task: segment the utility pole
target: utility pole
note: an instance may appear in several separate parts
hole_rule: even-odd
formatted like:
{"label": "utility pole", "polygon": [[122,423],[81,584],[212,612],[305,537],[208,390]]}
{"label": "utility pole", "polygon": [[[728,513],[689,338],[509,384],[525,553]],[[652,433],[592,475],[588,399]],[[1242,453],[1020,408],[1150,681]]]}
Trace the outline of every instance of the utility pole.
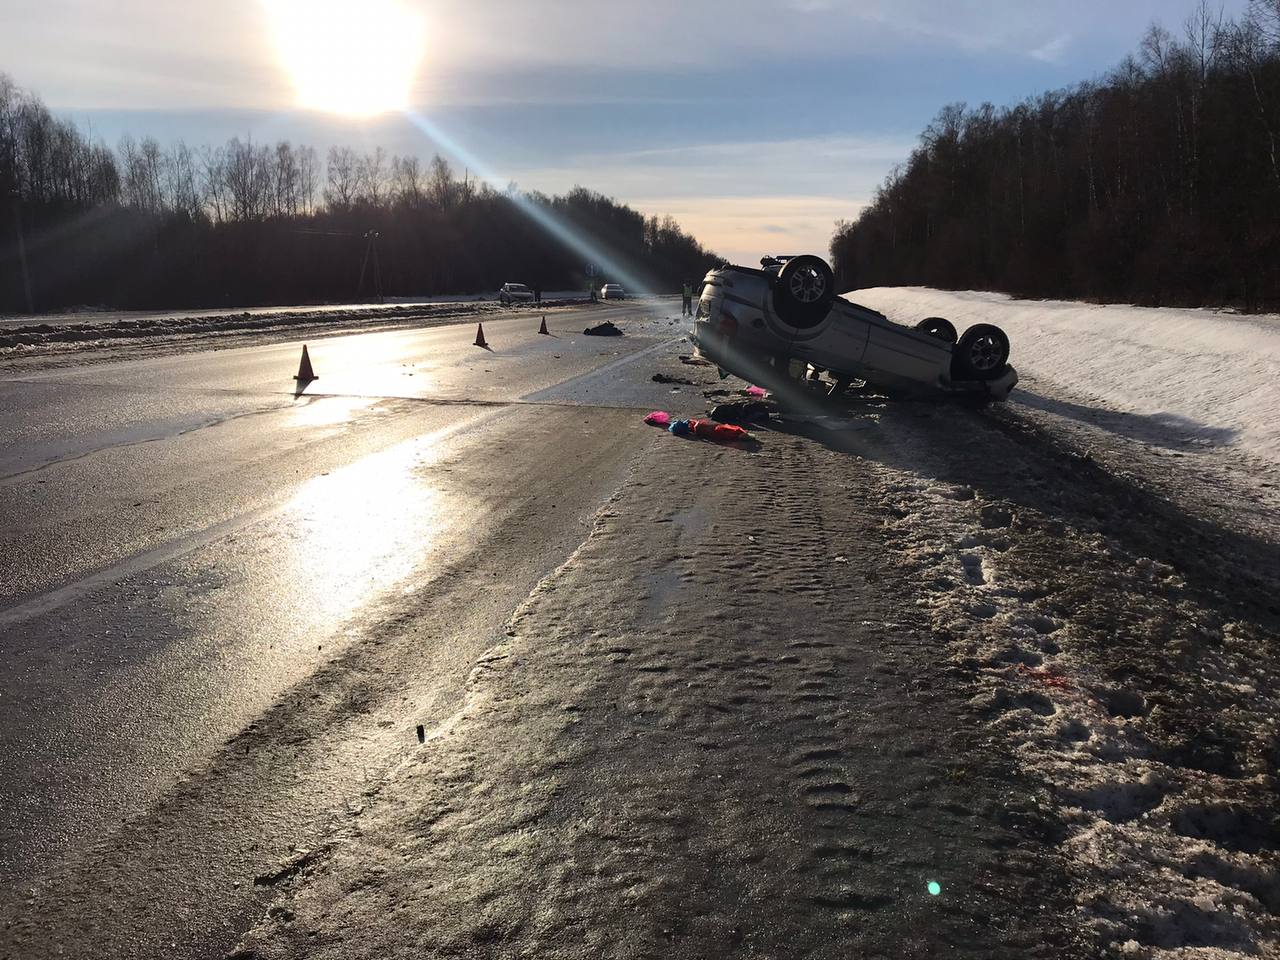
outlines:
{"label": "utility pole", "polygon": [[361,294],[364,290],[364,282],[370,259],[373,259],[373,278],[376,298],[378,303],[383,303],[381,274],[376,242],[380,234],[376,231],[370,230],[365,233],[366,245],[358,285],[357,293]]}
{"label": "utility pole", "polygon": [[20,265],[22,274],[26,304],[28,313],[35,313],[34,308],[21,216],[21,194],[14,189],[12,197]]}

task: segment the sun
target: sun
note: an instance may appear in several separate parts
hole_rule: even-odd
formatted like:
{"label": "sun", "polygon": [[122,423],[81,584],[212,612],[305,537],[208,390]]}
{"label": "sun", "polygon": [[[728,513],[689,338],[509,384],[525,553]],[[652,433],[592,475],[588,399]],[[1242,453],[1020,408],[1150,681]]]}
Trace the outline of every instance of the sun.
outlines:
{"label": "sun", "polygon": [[300,107],[364,118],[408,107],[410,92],[424,53],[425,23],[422,15],[404,0],[263,0],[280,62],[292,81]]}

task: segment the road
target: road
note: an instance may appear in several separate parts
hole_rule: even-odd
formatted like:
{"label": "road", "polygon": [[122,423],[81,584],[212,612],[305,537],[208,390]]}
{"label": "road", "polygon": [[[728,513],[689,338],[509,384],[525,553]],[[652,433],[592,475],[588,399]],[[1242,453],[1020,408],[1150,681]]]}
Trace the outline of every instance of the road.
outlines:
{"label": "road", "polygon": [[[439,700],[396,711],[405,734],[446,714],[470,662],[493,639],[520,598],[582,540],[584,526],[618,482],[645,430],[633,409],[646,403],[648,376],[619,376],[619,370],[674,347],[679,328],[660,316],[632,320],[640,336],[584,338],[583,325],[637,314],[637,309],[600,307],[553,315],[551,336],[539,336],[534,316],[485,321],[490,350],[473,346],[474,325],[325,338],[309,345],[318,378],[300,393],[293,379],[302,344],[285,343],[95,364],[0,380],[0,402],[8,412],[0,436],[0,641],[6,669],[0,679],[0,878],[20,885],[118,823],[140,813],[299,682],[329,667],[416,593],[465,606],[409,673],[432,672]],[[314,816],[353,789],[354,766],[301,801]],[[468,558],[501,542],[484,574]]]}
{"label": "road", "polygon": [[[1223,958],[1267,955],[1279,944],[1274,720],[1280,713],[1279,617],[1268,578],[1280,562],[1273,514],[1223,474],[1253,470],[1248,460],[1145,443],[1101,409],[1074,417],[1052,381],[1027,377],[1027,396],[989,409],[863,394],[825,418],[789,413],[753,428],[757,442],[732,447],[675,438],[640,422],[649,408],[696,415],[741,384],[679,362],[681,323],[658,303],[549,311],[552,336],[538,335],[536,314],[484,319],[490,349],[475,348],[471,323],[324,336],[309,343],[318,379],[299,391],[292,379],[302,344],[271,335],[150,343],[125,362],[121,345],[62,350],[46,369],[32,350],[0,377],[0,663],[0,960],[46,957],[725,956],[1068,958],[1214,947]],[[627,336],[587,339],[583,326],[613,317]]]}

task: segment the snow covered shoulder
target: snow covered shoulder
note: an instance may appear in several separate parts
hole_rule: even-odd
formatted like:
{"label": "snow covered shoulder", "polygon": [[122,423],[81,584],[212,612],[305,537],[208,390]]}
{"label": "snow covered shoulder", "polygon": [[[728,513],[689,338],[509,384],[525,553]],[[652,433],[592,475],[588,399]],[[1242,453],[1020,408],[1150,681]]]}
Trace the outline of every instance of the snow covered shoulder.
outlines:
{"label": "snow covered shoulder", "polygon": [[1130,425],[1141,439],[1210,448],[1231,448],[1280,465],[1280,316],[1245,316],[1207,310],[1139,307],[1056,301],[1019,301],[1002,294],[979,292],[947,292],[925,288],[871,288],[848,293],[849,297],[899,320],[938,315],[960,326],[986,321],[1001,325],[1015,345],[1013,359],[1022,375],[1034,379],[1014,394],[1013,401],[1069,414],[1094,412],[1101,419],[1108,411],[1137,418]]}

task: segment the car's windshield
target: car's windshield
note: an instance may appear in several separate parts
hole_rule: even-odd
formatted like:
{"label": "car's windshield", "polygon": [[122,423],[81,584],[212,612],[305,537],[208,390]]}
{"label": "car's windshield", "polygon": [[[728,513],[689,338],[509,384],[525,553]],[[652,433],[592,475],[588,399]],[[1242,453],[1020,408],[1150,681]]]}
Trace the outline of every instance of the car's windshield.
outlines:
{"label": "car's windshield", "polygon": [[512,283],[507,285],[507,290],[510,292],[528,292],[528,287],[523,284]]}

